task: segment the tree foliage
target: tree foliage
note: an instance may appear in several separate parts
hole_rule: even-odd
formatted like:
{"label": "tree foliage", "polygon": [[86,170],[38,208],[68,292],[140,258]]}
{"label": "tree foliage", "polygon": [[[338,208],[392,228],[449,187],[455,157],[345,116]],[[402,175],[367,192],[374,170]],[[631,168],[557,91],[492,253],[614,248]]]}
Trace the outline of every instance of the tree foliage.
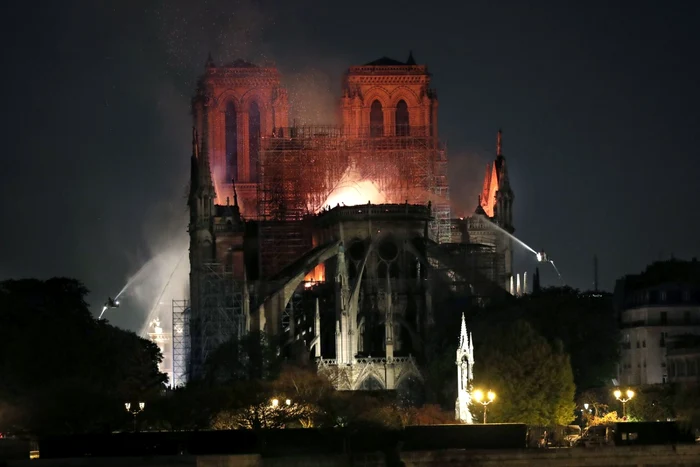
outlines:
{"label": "tree foliage", "polygon": [[515,299],[504,301],[475,313],[472,317],[480,333],[480,323],[509,323],[519,319],[527,320],[537,332],[553,343],[560,340],[564,350],[571,358],[571,364],[577,391],[582,392],[592,388],[607,386],[615,376],[619,353],[619,332],[610,294],[592,293],[583,293],[569,287],[554,287],[544,289],[534,294]]}
{"label": "tree foliage", "polygon": [[[496,326],[487,334],[489,338],[476,341],[475,354],[479,355],[474,372],[475,376],[474,387],[494,391],[497,395],[495,402],[488,406],[489,420],[495,422],[515,422],[535,425],[568,424],[574,417],[574,400],[575,388],[569,358],[560,345],[551,346],[546,339],[538,334],[530,324],[522,319],[505,326]],[[477,421],[481,416],[483,408],[477,403],[472,410]]]}
{"label": "tree foliage", "polygon": [[91,314],[85,301],[87,290],[79,281],[65,278],[56,278],[44,281],[32,279],[4,281],[0,285],[0,398],[13,416],[0,418],[0,423],[7,423],[0,431],[22,431],[60,433],[110,431],[129,423],[129,416],[124,409],[124,402],[142,401],[157,395],[168,377],[157,370],[162,357],[156,345],[129,332],[118,329],[103,321],[97,321]]}
{"label": "tree foliage", "polygon": [[277,377],[281,368],[282,360],[278,353],[278,343],[272,338],[263,332],[252,332],[242,337],[234,337],[216,349],[208,358],[205,364],[206,368],[205,378],[210,384],[254,380],[270,380]]}

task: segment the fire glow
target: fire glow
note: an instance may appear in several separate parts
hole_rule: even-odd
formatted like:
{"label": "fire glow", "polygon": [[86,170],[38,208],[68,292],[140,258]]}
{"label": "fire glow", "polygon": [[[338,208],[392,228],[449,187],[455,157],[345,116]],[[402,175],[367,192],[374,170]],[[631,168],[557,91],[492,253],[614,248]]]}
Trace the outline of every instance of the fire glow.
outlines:
{"label": "fire glow", "polygon": [[362,179],[357,170],[353,168],[349,168],[341,180],[324,203],[319,209],[319,211],[330,206],[330,208],[338,206],[352,206],[361,205],[369,203],[376,204],[382,204],[387,202],[386,196],[381,191],[375,182],[367,179]]}

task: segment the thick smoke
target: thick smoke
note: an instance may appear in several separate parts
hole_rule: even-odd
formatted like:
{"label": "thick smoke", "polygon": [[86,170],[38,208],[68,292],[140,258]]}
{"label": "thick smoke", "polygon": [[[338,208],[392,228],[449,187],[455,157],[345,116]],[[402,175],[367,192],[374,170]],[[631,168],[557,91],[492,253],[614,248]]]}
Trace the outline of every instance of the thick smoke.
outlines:
{"label": "thick smoke", "polygon": [[453,152],[448,154],[449,168],[448,174],[450,190],[452,217],[466,217],[471,215],[477,207],[478,199],[482,189],[487,164],[494,159],[495,155],[484,150],[471,149],[457,153]]}
{"label": "thick smoke", "polygon": [[[151,93],[161,126],[161,134],[151,136],[159,142],[154,146],[169,149],[166,153],[152,153],[146,166],[162,168],[153,172],[154,176],[172,188],[152,192],[153,198],[144,206],[149,218],[143,227],[144,245],[126,252],[130,260],[132,274],[124,280],[136,277],[121,297],[121,308],[107,311],[106,318],[144,333],[153,319],[158,316],[166,330],[171,329],[171,301],[188,299],[188,279],[189,269],[186,200],[190,147],[190,100],[209,53],[219,65],[242,59],[264,66],[276,66],[280,71],[289,94],[290,108],[290,124],[336,124],[336,108],[340,91],[340,78],[347,61],[340,57],[322,53],[299,33],[304,29],[289,21],[279,9],[266,9],[251,1],[209,1],[202,3],[179,0],[161,2],[161,7],[146,13],[154,23],[161,61],[148,63],[142,74],[159,77],[152,84]],[[223,202],[228,193],[219,193],[219,203]]]}

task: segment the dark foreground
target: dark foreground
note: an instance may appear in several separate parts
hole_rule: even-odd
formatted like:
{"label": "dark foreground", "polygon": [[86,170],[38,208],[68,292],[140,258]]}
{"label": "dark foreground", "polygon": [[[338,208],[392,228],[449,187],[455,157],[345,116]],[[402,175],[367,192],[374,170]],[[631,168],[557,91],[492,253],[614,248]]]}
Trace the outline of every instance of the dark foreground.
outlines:
{"label": "dark foreground", "polygon": [[680,445],[676,446],[624,446],[590,449],[582,448],[560,449],[498,450],[460,450],[404,452],[395,457],[382,453],[371,453],[351,455],[332,455],[263,457],[258,454],[211,456],[173,456],[65,459],[50,459],[7,461],[6,467],[99,467],[195,467],[283,467],[341,467],[360,466],[364,467],[399,466],[414,467],[449,466],[453,467],[510,466],[566,467],[647,466],[661,467],[670,466],[700,467],[700,445]]}

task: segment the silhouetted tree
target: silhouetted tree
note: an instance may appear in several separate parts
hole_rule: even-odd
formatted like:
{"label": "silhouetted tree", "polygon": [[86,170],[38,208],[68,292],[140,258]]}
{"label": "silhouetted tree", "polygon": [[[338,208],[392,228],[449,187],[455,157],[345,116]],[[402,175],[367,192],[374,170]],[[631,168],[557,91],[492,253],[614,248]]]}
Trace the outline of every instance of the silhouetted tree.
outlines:
{"label": "silhouetted tree", "polygon": [[[532,324],[535,329],[552,343],[560,340],[566,353],[570,355],[575,384],[579,392],[608,385],[616,373],[619,351],[619,332],[612,305],[612,298],[610,294],[599,294],[583,293],[568,287],[544,288],[536,295],[525,296],[516,300],[506,301],[494,306],[479,310],[471,315],[470,323],[476,339],[483,337],[482,325],[489,326],[495,322],[506,324],[522,318]],[[480,357],[476,356],[477,364]]]}
{"label": "silhouetted tree", "polygon": [[210,384],[215,384],[227,382],[258,380],[272,380],[278,376],[282,365],[282,359],[279,354],[276,339],[270,337],[264,332],[251,332],[247,335],[240,337],[235,336],[217,348],[208,358],[206,362],[205,380]]}
{"label": "silhouetted tree", "polygon": [[55,278],[44,281],[32,279],[3,281],[0,285],[0,393],[6,403],[13,407],[13,430],[41,433],[61,433],[111,431],[128,422],[129,416],[124,409],[123,403],[140,401],[159,393],[168,377],[157,370],[162,357],[156,345],[129,332],[118,329],[103,321],[97,321],[91,314],[85,301],[87,290],[77,279]]}

